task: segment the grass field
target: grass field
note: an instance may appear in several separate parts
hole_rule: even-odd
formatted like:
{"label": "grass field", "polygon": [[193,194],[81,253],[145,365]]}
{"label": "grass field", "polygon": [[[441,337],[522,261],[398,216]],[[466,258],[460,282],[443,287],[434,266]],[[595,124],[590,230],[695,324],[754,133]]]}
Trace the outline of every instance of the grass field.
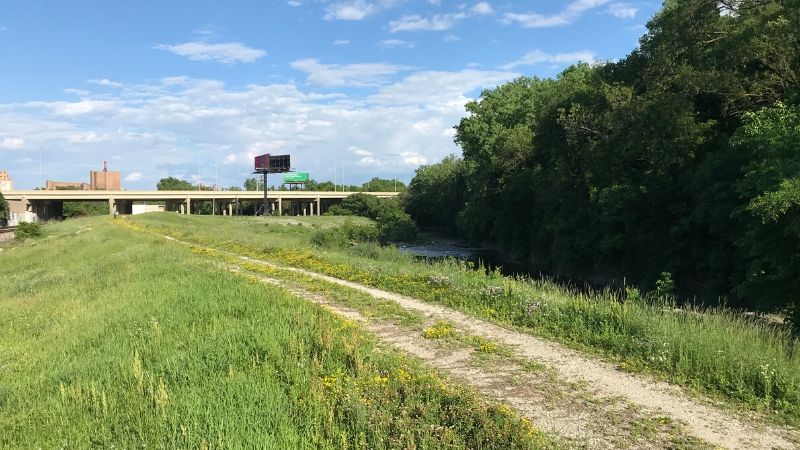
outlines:
{"label": "grass field", "polygon": [[[557,444],[506,407],[481,398],[472,391],[450,383],[397,353],[377,347],[358,327],[280,289],[266,286],[212,267],[187,247],[115,224],[105,217],[72,220],[43,227],[44,236],[6,246],[0,253],[0,448],[457,448],[549,448]],[[179,221],[165,213],[143,219],[149,224],[175,228],[187,225],[185,234],[220,242],[262,228],[259,233],[285,237],[282,241],[301,248],[308,240],[307,228],[287,221],[267,227],[252,220],[237,219],[235,228],[217,218],[193,218]],[[253,246],[260,237],[245,243]]]}
{"label": "grass field", "polygon": [[382,248],[373,244],[358,244],[344,248],[313,247],[311,238],[319,229],[344,224],[345,218],[276,218],[266,223],[259,218],[186,217],[173,214],[152,214],[129,219],[126,223],[141,231],[152,231],[238,253],[315,271],[444,304],[477,316],[514,326],[582,349],[600,353],[617,361],[621,370],[648,372],[723,400],[736,407],[762,412],[767,421],[800,425],[800,346],[787,330],[748,320],[730,311],[677,309],[672,305],[623,300],[607,293],[584,294],[566,291],[546,281],[509,279],[494,273],[487,274],[454,262],[420,263],[392,248]]}

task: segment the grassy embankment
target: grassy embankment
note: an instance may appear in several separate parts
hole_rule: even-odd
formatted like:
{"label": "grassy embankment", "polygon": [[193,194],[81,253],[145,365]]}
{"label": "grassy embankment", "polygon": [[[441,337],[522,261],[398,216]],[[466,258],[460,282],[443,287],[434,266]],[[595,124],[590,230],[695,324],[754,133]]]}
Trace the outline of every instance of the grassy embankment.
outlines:
{"label": "grassy embankment", "polygon": [[13,244],[0,252],[0,436],[0,448],[64,447],[247,448],[536,448],[552,446],[552,441],[503,406],[489,403],[464,388],[451,385],[398,354],[378,349],[358,327],[290,294],[214,268],[185,246],[109,224],[110,218],[79,219],[46,226],[42,237]]}
{"label": "grassy embankment", "polygon": [[800,425],[800,345],[787,331],[745,319],[732,312],[719,309],[700,311],[686,309],[677,311],[670,305],[624,301],[608,293],[584,294],[566,291],[546,281],[509,279],[496,273],[486,274],[454,262],[420,263],[394,249],[364,243],[344,248],[313,247],[311,241],[317,229],[344,224],[345,218],[274,218],[268,223],[252,218],[181,217],[174,214],[155,214],[129,219],[136,227],[242,254],[314,271],[447,305],[480,317],[515,326],[578,348],[598,352],[617,361],[623,370],[650,372],[676,383],[705,392],[739,407],[764,412],[767,420]]}

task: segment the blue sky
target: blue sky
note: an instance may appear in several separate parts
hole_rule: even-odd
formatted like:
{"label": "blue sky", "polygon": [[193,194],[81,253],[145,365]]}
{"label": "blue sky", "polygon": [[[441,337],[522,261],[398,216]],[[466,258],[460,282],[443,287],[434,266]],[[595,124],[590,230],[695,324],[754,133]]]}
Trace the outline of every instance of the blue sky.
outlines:
{"label": "blue sky", "polygon": [[34,188],[40,179],[86,181],[89,170],[101,167],[103,159],[122,174],[125,189],[151,189],[161,177],[174,176],[205,184],[240,185],[250,172],[253,155],[291,153],[295,169],[310,171],[313,178],[360,183],[374,176],[410,180],[416,167],[459,151],[452,139],[453,127],[464,114],[464,104],[484,90],[521,76],[552,77],[574,62],[619,59],[635,48],[646,23],[661,6],[658,2],[595,0],[507,2],[471,2],[379,0],[199,1],[0,1],[0,87],[0,170],[9,170],[17,189]]}

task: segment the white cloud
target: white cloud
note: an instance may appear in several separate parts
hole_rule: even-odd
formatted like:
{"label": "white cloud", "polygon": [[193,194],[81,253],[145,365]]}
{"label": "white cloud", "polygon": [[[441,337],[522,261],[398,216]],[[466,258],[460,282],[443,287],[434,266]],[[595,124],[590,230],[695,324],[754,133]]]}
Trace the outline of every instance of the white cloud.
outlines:
{"label": "white cloud", "polygon": [[530,66],[545,63],[550,63],[557,66],[573,64],[579,62],[591,62],[596,58],[595,53],[587,50],[568,53],[549,54],[537,49],[527,53],[521,58],[512,62],[500,66],[501,69],[510,70],[520,66]]}
{"label": "white cloud", "polygon": [[92,79],[87,81],[90,83],[104,86],[118,88],[123,86],[123,84],[119,82],[115,82],[105,78],[101,79]]}
{"label": "white cloud", "polygon": [[142,173],[140,172],[132,172],[125,177],[125,181],[132,182],[139,181],[143,179],[144,177]]}
{"label": "white cloud", "polygon": [[505,13],[502,22],[506,24],[516,23],[525,28],[540,28],[567,25],[573,22],[585,12],[603,5],[609,2],[609,0],[574,0],[563,10],[557,13],[550,15],[546,15],[534,12],[528,13]]}
{"label": "white cloud", "polygon": [[469,16],[465,13],[453,13],[451,14],[438,14],[428,18],[417,15],[403,15],[398,19],[389,22],[389,28],[390,32],[409,31],[439,31],[451,29],[458,21],[459,21]]}
{"label": "white cloud", "polygon": [[299,1],[295,0],[289,0],[288,2],[287,0],[287,5],[294,7],[298,7],[302,5],[303,4]]}
{"label": "white cloud", "polygon": [[349,40],[339,39],[340,40],[336,40],[332,43],[335,45],[346,45],[350,44],[350,42]]}
{"label": "white cloud", "polygon": [[23,138],[15,137],[4,137],[0,139],[0,148],[12,150],[22,149],[25,145],[25,141]]}
{"label": "white cloud", "polygon": [[475,4],[471,9],[472,12],[476,14],[483,15],[490,14],[494,11],[493,10],[491,6],[488,2],[482,2]]}
{"label": "white cloud", "polygon": [[428,159],[416,152],[402,152],[401,157],[404,164],[416,167],[427,163],[427,160]]}
{"label": "white cloud", "polygon": [[159,44],[153,48],[168,51],[187,58],[194,61],[214,61],[228,64],[232,64],[238,62],[251,63],[267,54],[262,50],[248,47],[243,44],[238,42],[218,43],[211,43],[200,41],[196,41],[173,45]]}
{"label": "white cloud", "polygon": [[456,35],[452,34],[447,34],[441,39],[445,42],[449,43],[461,41],[462,39]]}
{"label": "white cloud", "polygon": [[396,74],[407,69],[406,67],[394,64],[384,63],[329,64],[324,64],[315,59],[308,58],[295,61],[289,64],[293,68],[308,74],[307,81],[310,85],[323,86],[358,86],[363,87],[380,85],[387,82],[389,76]]}
{"label": "white cloud", "polygon": [[[315,92],[313,87],[292,84],[254,84],[232,89],[220,81],[177,77],[140,84],[126,83],[125,89],[109,91],[100,87],[80,102],[36,102],[0,104],[0,145],[18,147],[24,143],[17,159],[1,157],[20,188],[37,185],[39,155],[31,150],[43,148],[44,176],[56,179],[84,179],[87,166],[103,160],[118,161],[114,166],[126,174],[144,174],[140,180],[125,181],[128,189],[153,189],[152,180],[170,176],[212,184],[218,169],[221,185],[240,185],[250,174],[253,154],[289,152],[297,169],[310,171],[315,179],[334,179],[334,168],[346,166],[345,182],[358,184],[375,176],[410,178],[416,164],[431,162],[458,151],[452,139],[452,128],[465,113],[463,105],[482,90],[519,76],[514,72],[472,70],[415,72],[407,68],[373,69],[384,65],[322,65],[322,72],[315,72],[316,82],[336,82],[347,85],[364,73],[378,86],[374,95],[336,92]],[[70,116],[63,111],[82,112]],[[403,74],[399,81],[389,79]]]}
{"label": "white cloud", "polygon": [[403,40],[395,39],[389,39],[387,40],[383,40],[378,43],[378,46],[385,48],[413,48],[414,44]]}
{"label": "white cloud", "polygon": [[457,72],[431,71],[423,71],[414,73],[395,83],[382,88],[379,92],[369,97],[370,102],[386,105],[401,105],[420,104],[435,105],[439,108],[454,108],[461,109],[468,99],[465,94],[481,89],[494,86],[506,81],[516,78],[519,74],[507,71],[481,71],[468,69]]}
{"label": "white cloud", "polygon": [[66,139],[71,142],[87,144],[101,142],[107,139],[107,135],[102,135],[92,131],[87,132],[79,132],[67,135]]}
{"label": "white cloud", "polygon": [[82,97],[87,96],[92,93],[91,92],[91,91],[79,89],[71,88],[67,88],[62,90],[65,94],[76,95]]}
{"label": "white cloud", "polygon": [[78,116],[107,111],[114,109],[117,105],[114,101],[108,100],[95,100],[86,99],[75,102],[66,102],[62,101],[52,102],[30,102],[26,105],[35,108],[40,106],[44,106],[50,109],[56,114],[62,116]]}
{"label": "white cloud", "polygon": [[409,15],[403,15],[399,19],[390,21],[388,25],[390,32],[411,31],[441,31],[450,29],[463,20],[476,15],[487,15],[493,12],[491,5],[486,2],[480,2],[468,9],[457,12],[444,14],[436,14],[430,17],[423,17],[417,14]]}
{"label": "white cloud", "polygon": [[378,11],[376,5],[374,5],[363,0],[351,0],[351,1],[335,3],[330,5],[326,8],[325,20],[346,20],[357,21],[362,20]]}
{"label": "white cloud", "polygon": [[614,3],[609,5],[608,12],[612,15],[618,18],[634,18],[638,12],[637,8],[627,3]]}

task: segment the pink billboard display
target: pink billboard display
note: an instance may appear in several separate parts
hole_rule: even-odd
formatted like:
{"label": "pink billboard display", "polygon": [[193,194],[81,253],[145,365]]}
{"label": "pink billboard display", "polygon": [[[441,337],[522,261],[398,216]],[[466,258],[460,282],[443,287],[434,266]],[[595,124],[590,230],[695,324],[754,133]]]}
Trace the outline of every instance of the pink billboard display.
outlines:
{"label": "pink billboard display", "polygon": [[259,155],[255,157],[255,171],[265,171],[269,169],[269,164],[270,156],[268,153],[263,155]]}

